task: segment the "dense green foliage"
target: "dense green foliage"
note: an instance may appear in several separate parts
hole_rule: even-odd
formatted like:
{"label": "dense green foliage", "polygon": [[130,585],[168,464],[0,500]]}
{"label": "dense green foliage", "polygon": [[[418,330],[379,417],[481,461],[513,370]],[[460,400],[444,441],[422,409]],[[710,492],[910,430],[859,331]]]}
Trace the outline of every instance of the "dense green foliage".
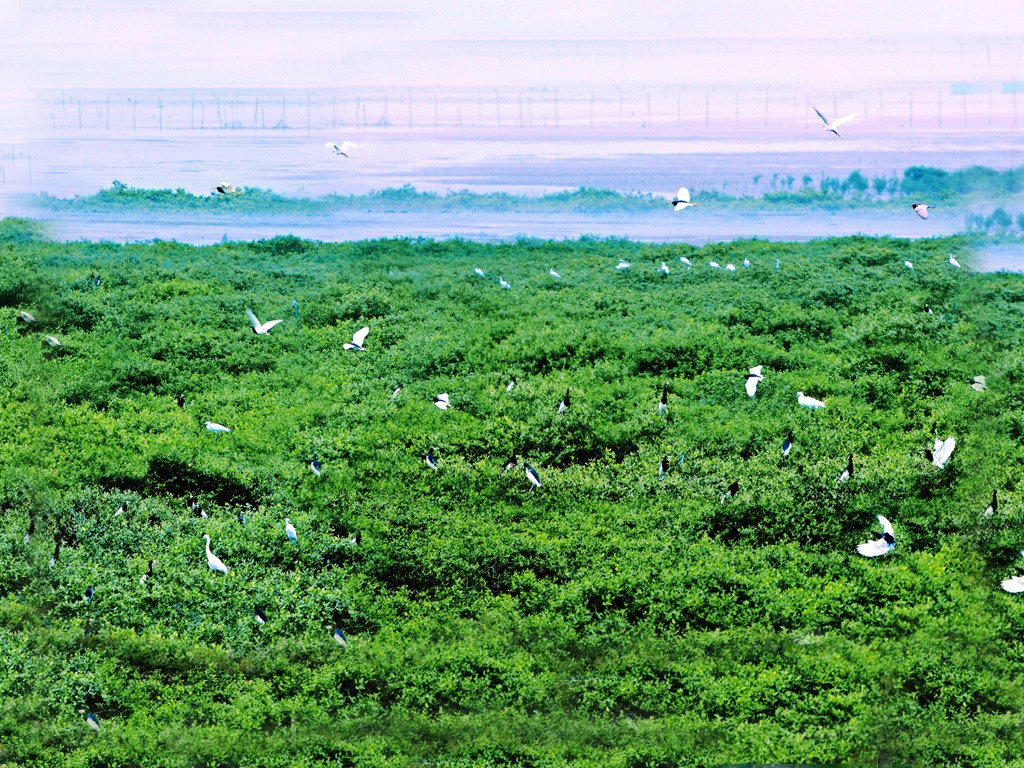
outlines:
{"label": "dense green foliage", "polygon": [[[1016,489],[1024,477],[1024,284],[1019,276],[953,270],[948,253],[970,265],[968,241],[852,238],[803,244],[737,243],[696,248],[590,240],[499,245],[399,240],[324,245],[285,237],[212,247],[0,242],[0,440],[0,764],[39,766],[382,766],[419,764],[648,766],[762,762],[876,762],[985,766],[1020,765],[1024,746],[1024,601],[997,586],[1013,571],[1024,536]],[[856,555],[880,512],[896,526],[897,549],[873,561]],[[934,424],[959,445],[942,471],[924,460]],[[253,335],[243,309],[285,320],[266,337]],[[744,374],[760,363],[766,376],[753,400],[744,393]],[[231,573],[207,569],[203,532]],[[818,413],[796,407],[798,389],[828,402]],[[363,324],[371,328],[363,352],[341,350]],[[745,259],[753,266],[733,273],[704,266]],[[658,418],[657,404],[664,382],[671,388],[667,418]],[[853,480],[836,483],[849,452],[856,458]],[[981,519],[993,487],[1000,490],[999,512]],[[544,486],[532,492],[522,462],[537,468]],[[210,516],[201,520],[185,507],[193,494]],[[448,391],[453,408],[441,413],[430,400]],[[283,534],[286,515],[298,528],[298,547]],[[205,431],[205,419],[231,427],[225,436]],[[790,430],[796,446],[785,461],[779,447]],[[348,633],[346,650],[331,641],[333,626]],[[976,373],[988,377],[985,393],[967,386]],[[320,479],[306,466],[315,453],[324,464]],[[523,457],[515,471],[502,472],[513,450]],[[97,734],[83,720],[91,710],[102,722]],[[56,537],[64,539],[59,560],[49,567]],[[555,414],[567,386],[573,404]],[[138,581],[154,557],[154,578]],[[735,479],[739,495],[720,498]]]}

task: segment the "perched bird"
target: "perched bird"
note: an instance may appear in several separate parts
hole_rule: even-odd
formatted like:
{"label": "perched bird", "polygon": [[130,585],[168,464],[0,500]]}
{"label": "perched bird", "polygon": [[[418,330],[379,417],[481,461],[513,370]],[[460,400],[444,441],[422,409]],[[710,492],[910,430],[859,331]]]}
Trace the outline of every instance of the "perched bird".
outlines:
{"label": "perched bird", "polygon": [[432,449],[428,449],[428,450],[424,457],[425,462],[428,467],[434,470],[438,470],[438,466],[436,460],[432,452]]}
{"label": "perched bird", "polygon": [[325,148],[330,149],[337,155],[348,158],[350,156],[347,154],[351,149],[359,147],[358,145],[351,141],[343,141],[340,145],[335,143],[329,142],[324,143]]}
{"label": "perched bird", "polygon": [[659,478],[663,478],[668,473],[669,467],[669,461],[667,456],[664,456],[659,463]]}
{"label": "perched bird", "polygon": [[794,433],[790,432],[784,441],[782,447],[782,454],[783,458],[788,457],[792,449],[794,442],[793,434]]}
{"label": "perched bird", "polygon": [[36,318],[28,312],[24,311],[18,311],[18,319],[28,324],[36,322]]}
{"label": "perched bird", "polygon": [[837,129],[851,120],[859,116],[857,112],[846,115],[836,119],[830,122],[816,107],[813,108],[824,124],[823,130],[829,131],[833,133],[838,137],[840,136]]}
{"label": "perched bird", "polygon": [[680,187],[671,203],[674,211],[681,211],[689,207],[696,205],[696,203],[692,202],[689,190],[685,187]]}
{"label": "perched bird", "polygon": [[857,546],[858,553],[866,557],[875,557],[886,554],[894,548],[895,544],[894,532],[890,523],[884,516],[878,514],[877,518],[883,529],[882,532],[873,534],[881,537],[879,539],[863,543]]}
{"label": "perched bird", "polygon": [[751,263],[749,259],[750,258],[745,258],[743,262],[744,267],[748,269],[751,267]]}
{"label": "perched bird", "polygon": [[978,392],[985,391],[987,388],[985,376],[981,375],[976,375],[978,376],[974,376],[970,384],[971,388]]}
{"label": "perched bird", "polygon": [[100,724],[96,715],[90,712],[86,715],[86,722],[89,727],[93,730],[98,733],[100,730]]}
{"label": "perched bird", "polygon": [[483,270],[479,268],[475,268],[474,271],[475,274],[480,277],[486,277],[486,273]]}
{"label": "perched bird", "polygon": [[211,552],[210,543],[211,539],[207,533],[202,536],[206,543],[206,554],[209,570],[219,573],[227,574],[229,570],[225,564],[215,555]]}
{"label": "perched bird", "polygon": [[[1006,579],[1001,582],[1002,589],[1011,593],[1019,593],[1024,591],[1024,575],[1018,575],[1018,576]],[[1024,556],[1024,550],[1022,550],[1020,555]]]}
{"label": "perched bird", "polygon": [[746,378],[745,386],[748,397],[753,398],[755,395],[758,383],[763,379],[762,370],[763,366],[759,365],[749,369],[749,372]]}
{"label": "perched bird", "polygon": [[91,601],[94,595],[94,586],[90,586],[86,588],[83,596],[87,604],[91,603]]}
{"label": "perched bird", "polygon": [[955,437],[949,436],[945,441],[935,438],[932,450],[925,449],[925,457],[934,464],[937,468],[942,469],[949,460],[956,445]]}
{"label": "perched bird", "polygon": [[542,486],[542,483],[536,470],[526,463],[525,468],[525,473],[527,478],[532,485],[531,491]]}
{"label": "perched bird", "polygon": [[184,410],[186,402],[184,395],[179,394],[176,398],[177,406]]}
{"label": "perched bird", "polygon": [[730,484],[726,490],[721,496],[720,503],[724,503],[724,499],[733,497],[738,494],[739,486],[739,481],[737,480]]}
{"label": "perched bird", "polygon": [[556,271],[555,272],[554,268],[549,268],[549,274],[552,278],[556,279],[560,279],[561,275]]}
{"label": "perched bird", "polygon": [[924,306],[924,310],[926,314],[933,315],[934,313],[930,305],[926,304]]}
{"label": "perched bird", "polygon": [[225,195],[234,194],[240,194],[233,185],[227,183],[223,183],[216,186],[212,191],[215,194]]}
{"label": "perched bird", "polygon": [[688,267],[691,267],[692,265],[691,261],[688,258],[684,257],[680,257],[679,261],[683,264]]}
{"label": "perched bird", "polygon": [[822,409],[826,406],[823,401],[807,396],[802,392],[797,392],[798,405],[813,410],[818,409]]}
{"label": "perched bird", "polygon": [[254,616],[257,622],[262,625],[267,623],[267,619],[266,615],[259,605],[255,603],[254,608]]}
{"label": "perched bird", "polygon": [[218,434],[229,433],[231,430],[225,426],[211,421],[206,421],[205,424],[206,429],[214,433]]}
{"label": "perched bird", "polygon": [[296,530],[290,519],[286,517],[285,524],[285,532],[288,539],[294,544],[298,544],[298,539]]}
{"label": "perched bird", "polygon": [[62,343],[55,337],[51,335],[45,335],[45,343],[52,347],[61,347]]}
{"label": "perched bird", "polygon": [[503,279],[503,277],[499,276],[499,283],[502,288],[506,290],[510,290],[511,286],[509,282]]}
{"label": "perched bird", "polygon": [[346,648],[348,645],[348,640],[344,632],[339,628],[333,629],[333,637],[336,643],[342,648]]}
{"label": "perched bird", "polygon": [[322,470],[322,465],[318,458],[317,454],[315,454],[309,465],[312,472],[316,477],[320,477]]}
{"label": "perched bird", "polygon": [[734,272],[736,271],[736,268],[734,264],[728,263],[727,264],[725,268],[727,271]]}
{"label": "perched bird", "polygon": [[261,323],[250,309],[246,308],[245,311],[253,327],[253,332],[257,335],[267,335],[273,327],[282,322],[282,320],[275,320],[265,323]]}
{"label": "perched bird", "polygon": [[370,330],[368,326],[364,326],[358,330],[353,334],[351,343],[343,343],[343,350],[351,350],[362,351],[364,342]]}
{"label": "perched bird", "polygon": [[127,509],[127,502],[122,502],[114,514],[115,517],[124,515]]}
{"label": "perched bird", "polygon": [[506,387],[505,391],[510,393],[515,386],[516,384],[516,381],[514,377],[510,379],[510,380]]}
{"label": "perched bird", "polygon": [[961,265],[955,257],[951,253],[949,256],[949,264],[955,268],[961,268]]}
{"label": "perched bird", "polygon": [[854,471],[852,454],[848,454],[848,461],[847,465],[841,473],[838,479],[838,483],[842,483],[848,481],[852,476]]}
{"label": "perched bird", "polygon": [[401,390],[401,386],[399,386],[394,389],[390,399],[396,399],[398,395]]}
{"label": "perched bird", "polygon": [[665,262],[662,262],[659,268],[659,271],[666,275],[670,273],[670,270],[668,266]]}
{"label": "perched bird", "polygon": [[660,402],[659,400],[658,411],[660,417],[664,417],[667,411],[668,403],[668,388],[667,383],[664,383]]}
{"label": "perched bird", "polygon": [[781,263],[780,259],[776,259],[775,268],[776,271],[780,271]]}
{"label": "perched bird", "polygon": [[446,393],[441,393],[433,398],[433,405],[445,412],[450,406],[449,395]]}
{"label": "perched bird", "polygon": [[626,261],[627,260],[620,259],[618,263],[615,268],[618,270],[622,270],[630,268],[631,266],[630,262]]}
{"label": "perched bird", "polygon": [[156,561],[152,559],[148,563],[148,568],[146,572],[140,577],[139,584],[145,584],[154,575],[153,566]]}
{"label": "perched bird", "polygon": [[720,264],[714,261],[709,261],[708,264],[710,268],[715,269],[721,269]]}
{"label": "perched bird", "polygon": [[997,490],[993,489],[992,498],[990,503],[985,510],[982,515],[983,518],[990,518],[998,512],[998,507]]}
{"label": "perched bird", "polygon": [[915,269],[914,268],[912,262],[908,261],[909,260],[904,260],[903,265],[907,268],[911,270]]}
{"label": "perched bird", "polygon": [[566,411],[570,406],[570,401],[569,388],[567,388],[564,398],[560,403],[558,407],[558,414],[560,415]]}
{"label": "perched bird", "polygon": [[929,208],[933,209],[936,207],[931,205],[923,204],[911,204],[913,211],[921,218],[926,220],[929,216]]}

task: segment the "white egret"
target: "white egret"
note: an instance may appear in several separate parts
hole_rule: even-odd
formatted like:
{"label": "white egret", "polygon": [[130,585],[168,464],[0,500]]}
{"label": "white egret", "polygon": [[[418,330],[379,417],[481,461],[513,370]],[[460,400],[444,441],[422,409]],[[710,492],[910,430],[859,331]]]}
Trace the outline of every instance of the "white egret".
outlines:
{"label": "white egret", "polygon": [[287,516],[285,522],[285,532],[288,539],[294,544],[298,544],[298,539],[296,529]]}
{"label": "white egret", "polygon": [[541,487],[542,483],[536,470],[526,463],[525,468],[525,473],[527,478],[532,485],[531,492],[537,488]]}
{"label": "white egret", "polygon": [[990,518],[998,512],[998,505],[997,490],[994,488],[991,501],[983,513],[982,518]]}
{"label": "white egret", "polygon": [[254,616],[256,620],[259,624],[263,625],[267,623],[267,619],[266,615],[259,605],[257,603],[254,607]]}
{"label": "white egret", "polygon": [[955,268],[961,268],[961,265],[955,257],[951,253],[949,256],[949,264]]}
{"label": "white egret", "polygon": [[333,638],[338,645],[342,648],[346,648],[348,645],[348,640],[344,632],[339,628],[333,629]]}
{"label": "white egret", "polygon": [[437,470],[438,466],[435,458],[432,452],[432,449],[428,449],[428,450],[424,457],[425,462],[427,466],[433,470]]}
{"label": "white egret", "polygon": [[794,442],[793,434],[794,433],[790,432],[784,441],[782,447],[782,454],[783,458],[788,457],[792,449]]}
{"label": "white egret", "polygon": [[749,369],[749,372],[746,378],[745,388],[749,398],[753,398],[755,395],[758,383],[764,378],[762,374],[762,364]]}
{"label": "white egret", "polygon": [[36,319],[33,315],[28,312],[24,311],[18,311],[18,319],[26,323],[35,323]]}
{"label": "white egret", "polygon": [[859,116],[858,112],[851,113],[847,115],[838,118],[830,122],[816,107],[813,108],[824,124],[823,130],[833,132],[838,138],[840,135],[837,129],[843,125]]}
{"label": "white egret", "polygon": [[512,391],[516,384],[516,381],[514,377],[513,378],[512,377],[507,385],[505,390],[507,393]]}
{"label": "white egret", "polygon": [[219,573],[227,574],[229,570],[227,566],[215,555],[211,552],[210,543],[211,539],[207,533],[202,536],[206,543],[206,554],[209,570]]}
{"label": "white egret", "polygon": [[[1024,575],[1018,575],[1018,576],[1006,579],[1001,582],[1001,588],[1006,591],[1012,593],[1017,593],[1024,592]],[[1022,557],[1024,557],[1024,549],[1021,552]]]}
{"label": "white egret", "polygon": [[560,403],[558,407],[558,414],[560,415],[564,413],[570,406],[570,401],[569,388],[567,388],[564,398]]}
{"label": "white egret", "polygon": [[621,258],[615,268],[618,270],[623,270],[631,267],[631,263]]}
{"label": "white egret", "polygon": [[337,155],[348,158],[349,157],[348,153],[351,149],[358,148],[357,144],[351,141],[343,141],[340,145],[336,143],[328,142],[325,143],[325,148],[330,149]]}
{"label": "white egret", "polygon": [[743,262],[744,267],[748,269],[751,267],[751,263],[749,259],[750,258],[745,258]]}
{"label": "white egret", "polygon": [[432,400],[435,406],[445,412],[450,406],[449,395],[446,393],[440,393]]}
{"label": "white egret", "polygon": [[231,430],[227,427],[218,423],[210,421],[206,421],[205,426],[207,430],[217,434],[229,433]]}
{"label": "white egret", "polygon": [[852,476],[854,471],[852,454],[848,454],[848,461],[847,465],[841,473],[838,479],[838,483],[843,483],[849,480]]}
{"label": "white egret", "polygon": [[394,389],[390,399],[396,399],[402,388],[403,387],[399,386]]}
{"label": "white egret", "polygon": [[671,202],[674,211],[681,211],[689,207],[696,205],[696,203],[692,202],[689,190],[685,187],[680,187],[677,192],[675,197]]}
{"label": "white egret", "polygon": [[146,572],[140,577],[139,584],[145,584],[149,579],[153,577],[154,573],[153,566],[156,561],[152,559],[148,561],[148,568]]}
{"label": "white egret", "polygon": [[981,375],[978,375],[973,377],[971,384],[970,383],[971,388],[978,392],[985,391],[987,388],[985,376]]}
{"label": "white egret", "polygon": [[670,273],[670,270],[667,264],[663,261],[659,267],[659,271],[666,275]]}
{"label": "white egret", "polygon": [[807,396],[801,391],[797,393],[798,405],[813,410],[818,409],[822,409],[826,406],[823,401]]}
{"label": "white egret", "polygon": [[683,264],[688,267],[691,267],[692,265],[691,261],[688,258],[684,257],[680,257],[679,261]]}
{"label": "white egret", "polygon": [[920,218],[925,219],[929,218],[929,209],[933,209],[936,207],[926,204],[910,204],[913,210]]}
{"label": "white egret", "polygon": [[370,330],[368,326],[364,326],[358,330],[353,334],[351,343],[343,343],[343,350],[353,350],[362,351],[364,342]]}
{"label": "white egret", "polygon": [[51,335],[45,335],[45,343],[52,347],[61,347],[62,343],[55,337]]}
{"label": "white egret", "polygon": [[883,515],[878,515],[877,518],[882,527],[882,532],[874,534],[880,536],[879,539],[859,544],[857,548],[858,553],[866,557],[876,557],[886,554],[893,549],[895,545],[895,541],[893,529],[889,521]]}
{"label": "white egret", "polygon": [[781,263],[780,259],[776,259],[775,270],[779,272],[781,265]]}
{"label": "white egret", "polygon": [[668,401],[668,388],[667,383],[664,383],[660,401],[658,407],[659,416],[664,417],[667,411]]}
{"label": "white egret", "polygon": [[553,269],[555,268],[549,268],[549,274],[552,278],[556,279],[560,279],[562,277],[561,276],[558,272]]}
{"label": "white egret", "polygon": [[486,273],[483,270],[479,268],[475,268],[474,271],[475,274],[480,277],[486,277]]}
{"label": "white egret", "polygon": [[504,279],[503,277],[499,276],[499,283],[502,288],[506,290],[510,290],[511,286],[509,282]]}
{"label": "white egret", "polygon": [[925,455],[937,468],[942,469],[949,460],[956,445],[955,437],[951,436],[944,441],[935,438],[932,450],[925,449]]}
{"label": "white egret", "polygon": [[282,322],[282,320],[275,320],[265,323],[261,323],[250,309],[247,307],[245,311],[253,327],[253,332],[257,335],[267,335],[273,327]]}
{"label": "white egret", "polygon": [[708,264],[710,268],[715,269],[721,269],[720,264],[714,261],[709,261]]}
{"label": "white egret", "polygon": [[720,503],[724,504],[725,499],[733,497],[738,494],[739,486],[739,482],[740,481],[736,480],[728,486],[725,492],[721,495]]}
{"label": "white egret", "polygon": [[96,715],[90,712],[86,715],[86,722],[89,727],[93,730],[98,733],[100,730],[100,724]]}
{"label": "white egret", "polygon": [[736,271],[736,268],[734,264],[728,263],[727,264],[725,268],[727,271],[734,272]]}

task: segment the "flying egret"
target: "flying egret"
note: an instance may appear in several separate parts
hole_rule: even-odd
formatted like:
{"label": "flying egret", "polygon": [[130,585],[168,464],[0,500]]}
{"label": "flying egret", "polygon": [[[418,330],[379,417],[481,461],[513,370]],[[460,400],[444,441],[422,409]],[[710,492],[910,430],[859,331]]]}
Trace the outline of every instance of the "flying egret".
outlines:
{"label": "flying egret", "polygon": [[667,456],[664,456],[659,463],[658,474],[659,472],[659,478],[664,478],[668,472],[669,468],[669,461]]}
{"label": "flying egret", "polygon": [[357,144],[351,141],[343,141],[340,145],[336,143],[330,142],[325,142],[325,148],[330,149],[337,155],[348,158],[350,156],[347,153],[354,148],[358,148]]}
{"label": "flying egret", "polygon": [[997,491],[994,488],[991,501],[983,513],[982,518],[991,518],[994,514],[998,512],[998,506]]}
{"label": "flying egret", "polygon": [[433,405],[445,412],[450,406],[449,395],[446,393],[439,393],[433,400]]}
{"label": "flying egret", "polygon": [[259,624],[264,625],[267,623],[267,619],[266,615],[259,605],[255,603],[254,608],[254,616],[256,620]]}
{"label": "flying egret", "polygon": [[823,409],[826,404],[822,401],[805,395],[801,390],[797,392],[798,405],[805,407],[811,410],[819,409]]}
{"label": "flying egret", "polygon": [[18,311],[18,319],[26,323],[35,323],[36,319],[31,313],[24,311]]}
{"label": "flying egret", "polygon": [[749,259],[750,258],[745,258],[743,262],[744,267],[748,269],[751,267],[751,263]]}
{"label": "flying egret", "polygon": [[227,183],[223,183],[216,186],[212,191],[213,194],[225,195],[236,194],[240,194],[233,185]]}
{"label": "flying egret", "polygon": [[661,398],[659,402],[658,409],[659,416],[664,418],[667,411],[668,403],[668,386],[666,382],[663,386]]}
{"label": "flying egret", "polygon": [[348,644],[348,640],[344,632],[339,628],[333,629],[333,638],[338,645],[342,648],[346,648]]}
{"label": "flying egret", "polygon": [[516,384],[516,381],[514,377],[512,377],[507,385],[505,390],[507,393],[512,391]]}
{"label": "flying egret", "polygon": [[848,463],[840,475],[837,482],[839,483],[843,483],[849,480],[852,476],[854,471],[852,454],[848,454]]}
{"label": "flying egret", "polygon": [[830,122],[816,107],[813,108],[824,124],[823,130],[833,132],[838,138],[840,135],[837,129],[851,120],[859,116],[859,113],[855,112],[838,118]]}
{"label": "flying egret", "polygon": [[211,421],[206,421],[205,426],[207,430],[217,434],[229,433],[231,430],[225,426]]}
{"label": "flying egret", "polygon": [[570,401],[569,388],[567,388],[564,398],[560,403],[558,407],[558,414],[560,415],[564,413],[570,406]]}
{"label": "flying egret", "polygon": [[949,264],[955,268],[961,268],[961,265],[955,257],[951,253],[949,256]]}
{"label": "flying egret", "polygon": [[154,575],[153,566],[156,561],[152,559],[148,563],[148,568],[146,572],[140,577],[139,584],[145,584]]}
{"label": "flying egret", "polygon": [[370,330],[368,326],[364,326],[358,330],[353,334],[351,343],[343,343],[343,350],[351,350],[362,351],[364,342]]}
{"label": "flying egret", "polygon": [[499,283],[502,288],[506,290],[510,290],[511,286],[509,282],[503,279],[503,277],[499,276]]}
{"label": "flying egret", "polygon": [[731,263],[727,263],[726,267],[724,268],[728,271],[733,272],[737,271],[735,265]]}
{"label": "flying egret", "polygon": [[253,332],[257,335],[267,335],[273,327],[282,322],[282,320],[275,320],[265,323],[261,323],[250,309],[246,308],[245,312],[253,326]]}
{"label": "flying egret", "polygon": [[486,277],[486,273],[483,270],[479,268],[475,268],[474,271],[475,274],[480,277]]}
{"label": "flying egret", "polygon": [[207,533],[202,536],[206,543],[206,554],[209,570],[219,573],[227,574],[229,570],[225,564],[215,555],[212,552],[210,548],[210,537]]}
{"label": "flying egret", "polygon": [[623,270],[631,267],[631,263],[621,258],[615,268],[618,270]]}
{"label": "flying egret", "polygon": [[666,275],[670,273],[670,270],[667,264],[663,261],[659,267],[659,271]]}
{"label": "flying egret", "polygon": [[955,437],[951,436],[944,441],[935,438],[932,450],[925,449],[925,455],[937,468],[942,469],[949,460],[956,445]]}
{"label": "flying egret", "polygon": [[675,197],[671,202],[674,211],[681,211],[689,207],[696,205],[696,203],[692,202],[689,190],[685,187],[680,187],[677,192]]}
{"label": "flying egret", "polygon": [[62,343],[55,337],[51,335],[45,335],[45,342],[51,347],[61,347]]}
{"label": "flying egret", "polygon": [[857,547],[858,553],[866,557],[876,557],[886,554],[894,548],[895,544],[894,532],[890,523],[884,516],[878,514],[877,518],[883,529],[881,533],[875,533],[881,538],[860,544]]}
{"label": "flying egret", "polygon": [[926,204],[922,204],[910,204],[913,210],[921,219],[929,219],[929,209],[933,209],[936,207]]}
{"label": "flying egret", "polygon": [[86,715],[86,722],[89,727],[93,730],[98,733],[100,730],[100,724],[96,715],[90,712]]}
{"label": "flying egret", "polygon": [[541,488],[542,483],[536,470],[526,463],[525,468],[525,473],[527,478],[532,485],[531,492],[537,488]]}
{"label": "flying egret", "polygon": [[987,388],[985,376],[981,375],[978,375],[973,377],[971,384],[970,383],[971,388],[978,392],[985,391]]}
{"label": "flying egret", "polygon": [[320,477],[322,472],[322,465],[318,458],[318,454],[315,454],[309,465],[312,472],[316,477]]}
{"label": "flying egret", "polygon": [[710,268],[715,269],[721,269],[720,264],[714,261],[709,261],[708,264]]}
{"label": "flying egret", "polygon": [[749,398],[753,398],[755,395],[758,383],[764,378],[762,374],[763,365],[757,365],[757,366],[750,368],[746,379],[745,388]]}
{"label": "flying egret", "polygon": [[549,268],[549,274],[552,278],[556,279],[560,279],[561,275],[553,268]]}
{"label": "flying egret", "polygon": [[725,499],[733,497],[738,494],[739,486],[739,482],[740,481],[736,480],[729,485],[725,492],[721,495],[720,503],[724,504]]}
{"label": "flying egret", "polygon": [[288,539],[294,544],[298,545],[298,539],[296,530],[294,526],[288,517],[286,517],[285,523],[285,532]]}
{"label": "flying egret", "polygon": [[794,442],[793,434],[794,433],[790,432],[784,441],[782,447],[782,454],[783,458],[788,457],[792,449]]}
{"label": "flying egret", "polygon": [[[1006,579],[1001,582],[1002,589],[1011,593],[1019,593],[1024,591],[1024,575],[1018,575],[1018,576]],[[1020,555],[1024,556],[1024,550],[1022,550]]]}
{"label": "flying egret", "polygon": [[424,457],[425,462],[427,466],[433,470],[437,470],[438,466],[435,458],[432,452],[432,449],[428,449],[428,450]]}

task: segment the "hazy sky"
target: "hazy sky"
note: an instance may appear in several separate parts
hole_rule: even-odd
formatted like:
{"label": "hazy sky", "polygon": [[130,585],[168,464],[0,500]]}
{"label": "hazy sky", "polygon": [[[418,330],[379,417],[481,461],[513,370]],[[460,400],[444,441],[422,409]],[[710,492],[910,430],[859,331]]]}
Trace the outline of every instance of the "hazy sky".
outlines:
{"label": "hazy sky", "polygon": [[[27,89],[165,86],[198,87],[377,85],[555,85],[568,81],[604,85],[750,79],[857,85],[863,78],[922,79],[1009,79],[1021,76],[1020,45],[1024,28],[1024,3],[1014,0],[937,0],[928,4],[879,0],[786,0],[774,3],[750,0],[704,0],[680,4],[626,0],[364,0],[349,3],[319,0],[0,0],[0,87],[6,94]],[[1001,52],[995,61],[983,48],[991,40]],[[956,46],[969,41],[967,57]],[[715,39],[729,39],[724,49]]]}

